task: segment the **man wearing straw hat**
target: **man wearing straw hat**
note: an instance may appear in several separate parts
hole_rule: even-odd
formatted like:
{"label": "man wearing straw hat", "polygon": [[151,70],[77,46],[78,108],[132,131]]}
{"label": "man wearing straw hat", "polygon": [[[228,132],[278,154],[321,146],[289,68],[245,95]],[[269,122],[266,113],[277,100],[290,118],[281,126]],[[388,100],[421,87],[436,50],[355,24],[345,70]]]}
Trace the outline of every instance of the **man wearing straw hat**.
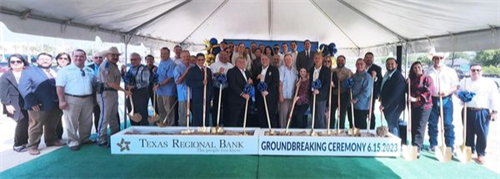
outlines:
{"label": "man wearing straw hat", "polygon": [[482,77],[482,67],[478,64],[474,64],[470,66],[471,79],[463,79],[460,83],[460,91],[458,94],[459,98],[463,99],[462,94],[466,92],[474,93],[475,94],[469,102],[467,99],[467,108],[462,110],[467,110],[466,135],[466,146],[472,146],[472,151],[477,153],[477,157],[476,162],[479,164],[484,164],[484,158],[486,154],[485,150],[487,145],[487,138],[490,121],[494,121],[497,115],[496,114],[500,107],[498,100],[500,98],[498,93],[496,84],[490,80]]}
{"label": "man wearing straw hat", "polygon": [[92,95],[93,89],[93,85],[95,82],[95,76],[92,69],[85,66],[86,54],[84,50],[78,49],[72,53],[73,57],[73,63],[59,70],[56,79],[57,94],[59,99],[59,107],[63,110],[66,130],[68,137],[68,145],[71,150],[75,151],[80,149],[80,145],[89,142],[92,125],[93,100]]}
{"label": "man wearing straw hat", "polygon": [[127,91],[120,87],[121,75],[120,71],[116,63],[117,63],[121,54],[116,47],[112,47],[108,50],[101,53],[106,55],[106,60],[102,62],[99,68],[97,79],[98,83],[97,96],[97,100],[101,109],[101,113],[98,128],[98,142],[99,146],[104,147],[109,147],[107,136],[107,128],[109,124],[111,130],[111,134],[117,133],[120,128],[116,114],[117,114],[118,110],[118,91],[123,91],[127,96],[131,96],[131,92]]}
{"label": "man wearing straw hat", "polygon": [[[431,113],[429,119],[428,129],[429,139],[430,145],[428,149],[429,151],[434,152],[435,148],[438,144],[437,138],[438,130],[438,120],[440,115],[443,115],[445,140],[446,146],[451,147],[453,150],[455,135],[454,136],[453,115],[453,108],[452,95],[457,89],[458,82],[458,77],[455,71],[451,68],[446,66],[444,62],[446,54],[438,53],[440,54],[431,54],[433,66],[426,70],[428,76],[430,76],[435,84],[434,89],[431,95],[433,96],[433,105]],[[443,103],[442,105],[443,109],[443,114],[440,114],[440,108],[439,99],[441,95]]]}

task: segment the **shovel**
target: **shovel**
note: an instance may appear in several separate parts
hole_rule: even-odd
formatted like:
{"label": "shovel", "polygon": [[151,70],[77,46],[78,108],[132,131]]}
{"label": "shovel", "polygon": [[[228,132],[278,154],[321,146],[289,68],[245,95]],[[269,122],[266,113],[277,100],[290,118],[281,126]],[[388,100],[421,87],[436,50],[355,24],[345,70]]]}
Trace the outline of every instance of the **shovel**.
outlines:
{"label": "shovel", "polygon": [[193,133],[194,131],[190,129],[190,89],[191,88],[187,87],[187,111],[186,109],[187,113],[186,126],[187,127],[186,130],[182,131],[181,130],[181,134],[186,134]]}
{"label": "shovel", "polygon": [[352,95],[352,87],[350,90],[351,109],[351,120],[352,126],[348,131],[348,135],[355,136],[360,136],[360,129],[358,128],[356,128],[354,120],[354,103],[352,103],[353,96]]}
{"label": "shovel", "polygon": [[156,110],[156,94],[154,91],[153,102],[153,116],[149,116],[148,118],[148,122],[152,124],[153,124],[159,120],[160,118],[161,117],[157,114],[155,108]]}
{"label": "shovel", "polygon": [[249,99],[246,99],[245,110],[244,116],[243,127],[243,135],[247,135],[246,130],[247,115],[248,111],[248,107]]}
{"label": "shovel", "polygon": [[377,127],[376,132],[377,136],[382,137],[386,137],[388,133],[388,128],[383,124],[384,118],[383,110],[380,110],[380,122],[381,126]]}
{"label": "shovel", "polygon": [[169,125],[166,122],[167,118],[169,115],[173,110],[176,105],[177,105],[178,101],[176,100],[169,110],[169,112],[162,121],[158,121],[156,122],[157,126],[162,127],[166,127]]}
{"label": "shovel", "polygon": [[131,104],[131,110],[128,115],[130,119],[131,120],[135,122],[140,122],[142,118],[141,114],[137,113],[135,113],[134,109],[134,105],[132,96],[129,96],[130,106]]}
{"label": "shovel", "polygon": [[224,129],[219,126],[220,122],[220,113],[221,105],[222,89],[223,89],[222,86],[224,85],[220,84],[219,89],[218,107],[217,119],[216,123],[216,127],[211,129],[211,132],[214,133],[223,133],[224,131]]}
{"label": "shovel", "polygon": [[313,97],[313,101],[312,116],[311,129],[310,134],[311,136],[315,136],[317,135],[314,131],[315,117],[316,99],[316,94],[314,94]]}
{"label": "shovel", "polygon": [[[451,147],[447,147],[444,143],[445,143],[444,131],[444,127],[443,108],[442,97],[440,93],[439,96],[440,114],[438,123],[440,122],[441,125],[439,126],[441,127],[439,136],[442,140],[441,141],[441,145],[438,145],[436,148],[435,154],[437,159],[441,162],[445,163],[450,161],[452,157],[452,152]],[[438,77],[439,92],[441,92],[440,83],[439,79]]]}
{"label": "shovel", "polygon": [[376,75],[373,75],[372,91],[371,92],[370,98],[370,102],[368,118],[367,128],[366,131],[367,129],[367,133],[368,135],[371,131],[371,127],[370,129],[372,116],[373,108],[373,97],[375,86],[375,81]]}
{"label": "shovel", "polygon": [[[470,146],[466,146],[466,142],[467,122],[467,104],[468,103],[464,102],[463,119],[464,120],[463,125],[463,140],[462,144],[456,147],[458,150],[456,151],[457,157],[461,163],[467,163],[471,161],[472,159],[472,151]],[[466,91],[467,87],[467,81],[468,80],[464,79],[464,88]]]}
{"label": "shovel", "polygon": [[411,161],[417,159],[418,155],[418,148],[417,146],[413,146],[412,134],[411,125],[412,127],[412,122],[411,115],[412,117],[411,108],[411,90],[410,83],[411,85],[411,81],[408,77],[408,97],[407,102],[408,114],[408,118],[407,129],[410,140],[412,140],[409,144],[410,145],[403,145],[402,148],[402,154],[403,158],[409,161]]}
{"label": "shovel", "polygon": [[[325,134],[329,136],[329,135],[333,134],[332,133],[330,129],[331,117],[332,104],[331,106],[332,102],[331,100],[332,92],[332,83],[334,82],[330,82],[329,87],[328,105],[328,108],[331,110],[327,110],[330,112],[327,113],[328,117],[327,124],[327,129]],[[330,78],[331,77],[332,80],[333,78],[333,73],[332,71]]]}
{"label": "shovel", "polygon": [[289,116],[288,117],[287,125],[286,127],[285,134],[288,134],[289,132],[289,128],[293,114],[294,107],[297,101],[298,100],[295,100],[298,95],[298,93],[300,86],[300,80],[299,78],[298,84],[296,88],[297,88],[295,92],[295,95],[294,96],[292,105]]}

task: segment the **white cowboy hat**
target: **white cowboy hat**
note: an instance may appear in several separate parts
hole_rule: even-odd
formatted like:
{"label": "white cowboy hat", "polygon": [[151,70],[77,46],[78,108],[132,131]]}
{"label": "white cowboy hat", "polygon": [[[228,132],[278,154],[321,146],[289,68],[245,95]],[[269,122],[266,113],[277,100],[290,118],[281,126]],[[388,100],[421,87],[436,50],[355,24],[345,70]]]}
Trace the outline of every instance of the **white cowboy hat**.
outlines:
{"label": "white cowboy hat", "polygon": [[431,47],[430,51],[427,57],[432,60],[434,56],[435,57],[443,57],[441,58],[446,59],[450,54],[449,52],[443,53],[444,52],[438,53],[436,52],[435,47]]}
{"label": "white cowboy hat", "polygon": [[120,55],[123,53],[119,53],[118,49],[116,48],[118,47],[113,47],[115,46],[111,47],[107,50],[104,51],[99,54],[103,55],[112,54],[116,54]]}

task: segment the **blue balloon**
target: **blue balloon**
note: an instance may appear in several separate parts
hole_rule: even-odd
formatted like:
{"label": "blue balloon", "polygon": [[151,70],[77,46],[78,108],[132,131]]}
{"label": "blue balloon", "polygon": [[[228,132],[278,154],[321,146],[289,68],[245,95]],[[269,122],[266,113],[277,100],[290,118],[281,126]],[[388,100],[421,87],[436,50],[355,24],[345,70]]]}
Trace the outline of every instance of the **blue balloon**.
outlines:
{"label": "blue balloon", "polygon": [[220,86],[220,84],[225,84],[227,81],[227,76],[223,74],[219,75],[217,78],[217,80]]}
{"label": "blue balloon", "polygon": [[213,45],[219,44],[218,43],[218,42],[216,38],[211,38],[210,40],[210,44]]}
{"label": "blue balloon", "polygon": [[258,89],[260,92],[267,91],[268,86],[267,85],[265,82],[260,82],[258,85]]}
{"label": "blue balloon", "polygon": [[221,50],[220,47],[215,47],[216,48],[213,48],[212,53],[214,56],[218,56],[216,55],[219,54]]}
{"label": "blue balloon", "polygon": [[322,44],[319,46],[319,50],[323,51],[327,50],[327,45],[326,44]]}
{"label": "blue balloon", "polygon": [[337,48],[334,48],[333,50],[333,54],[336,54],[338,52]]}
{"label": "blue balloon", "polygon": [[313,89],[318,89],[322,88],[322,84],[320,79],[318,78],[317,80],[313,81],[312,86]]}
{"label": "blue balloon", "polygon": [[345,88],[352,88],[354,85],[354,79],[351,77],[350,77],[346,79],[342,82],[342,87]]}
{"label": "blue balloon", "polygon": [[249,94],[252,99],[252,101],[255,101],[255,90],[254,86],[250,84],[246,84],[244,87],[244,93]]}

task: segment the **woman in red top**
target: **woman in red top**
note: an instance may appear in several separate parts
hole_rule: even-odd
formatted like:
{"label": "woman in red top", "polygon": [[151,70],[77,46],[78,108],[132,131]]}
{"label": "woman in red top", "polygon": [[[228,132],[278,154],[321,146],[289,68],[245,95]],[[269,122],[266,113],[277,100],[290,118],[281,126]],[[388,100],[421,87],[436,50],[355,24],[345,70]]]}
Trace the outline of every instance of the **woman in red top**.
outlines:
{"label": "woman in red top", "polygon": [[291,127],[294,128],[306,128],[307,126],[307,117],[305,114],[309,106],[310,101],[309,100],[309,92],[310,88],[309,83],[309,74],[305,68],[301,68],[299,72],[300,78],[296,85],[300,85],[297,97],[293,100],[296,100],[294,111],[292,116],[292,120]]}
{"label": "woman in red top", "polygon": [[409,77],[411,81],[410,87],[411,97],[411,117],[412,121],[411,128],[413,134],[412,137],[412,144],[418,147],[419,155],[423,145],[423,141],[424,139],[426,126],[430,115],[433,103],[432,102],[432,91],[434,88],[432,79],[424,74],[423,68],[420,62],[418,61],[411,65]]}

